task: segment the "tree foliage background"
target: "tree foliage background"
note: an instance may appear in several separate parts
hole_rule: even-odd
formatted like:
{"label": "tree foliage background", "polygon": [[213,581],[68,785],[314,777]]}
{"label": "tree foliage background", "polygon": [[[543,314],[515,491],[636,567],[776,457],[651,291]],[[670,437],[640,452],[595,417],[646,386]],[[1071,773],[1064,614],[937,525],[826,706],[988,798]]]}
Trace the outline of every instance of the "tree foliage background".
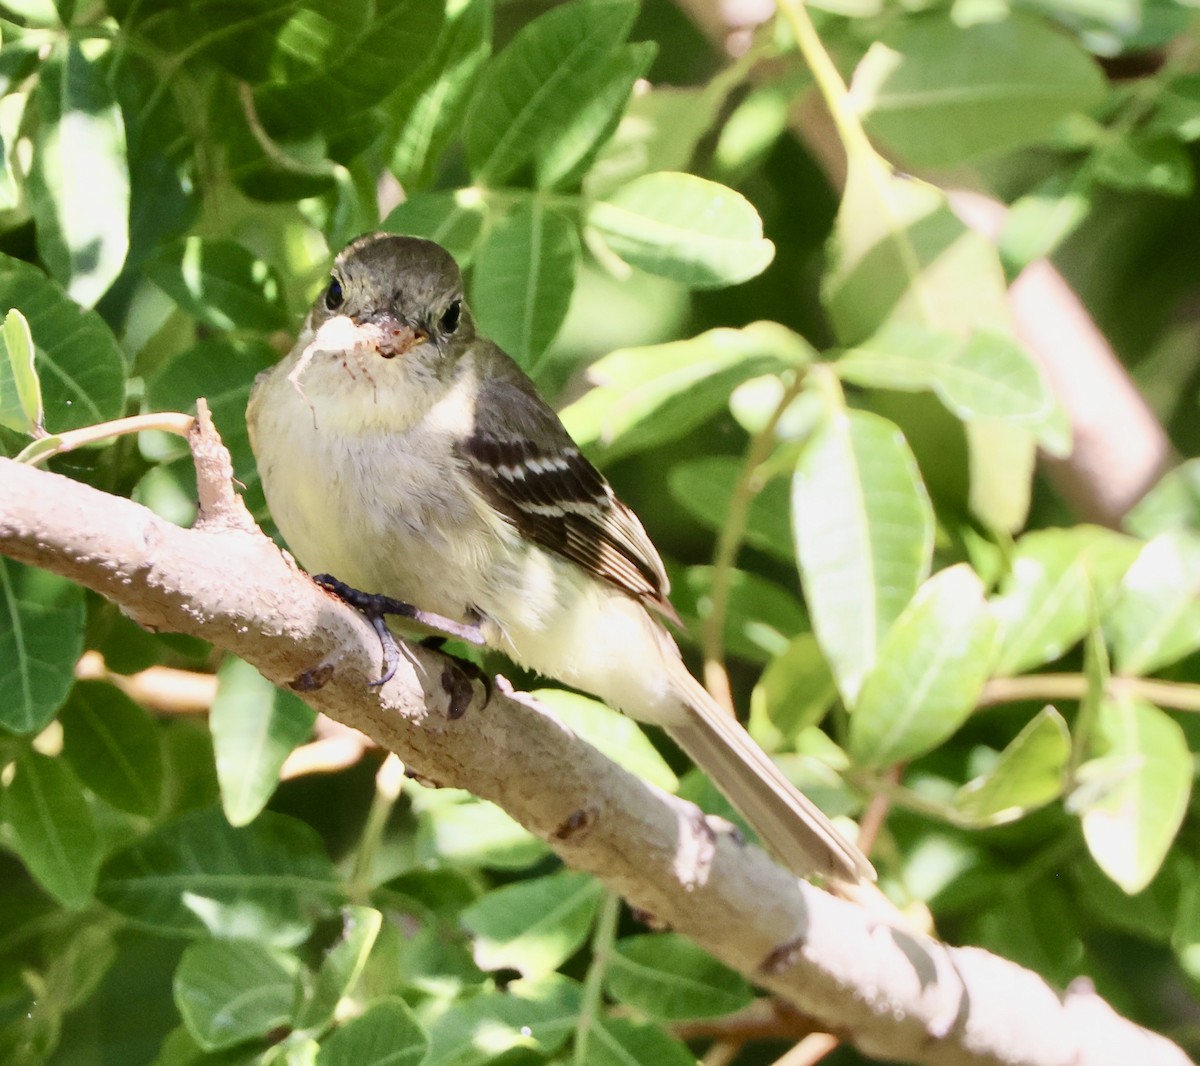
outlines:
{"label": "tree foliage background", "polygon": [[[1200,547],[1196,467],[1183,461],[1112,529],[1085,524],[1034,474],[1035,455],[1070,452],[1069,393],[1096,377],[1085,356],[1057,390],[1019,340],[1005,286],[1029,264],[1050,255],[1146,396],[1181,457],[1197,448],[1200,73],[1194,9],[1171,0],[786,4],[726,58],[667,0],[581,0],[551,5],[486,0],[6,1],[0,4],[0,310],[8,308],[0,370],[0,445],[42,457],[69,433],[129,414],[190,409],[207,396],[256,516],[267,522],[242,419],[250,381],[287,348],[335,250],[358,233],[382,227],[437,238],[465,265],[479,323],[533,374],[665,552],[696,669],[747,713],[754,734],[828,811],[858,817],[872,798],[885,816],[872,848],[886,890],[952,942],[980,944],[1064,984],[1083,974],[1123,1013],[1195,1045],[1200,954],[1197,827],[1191,804],[1200,703]],[[490,804],[404,782],[370,749],[331,773],[280,772],[315,727],[310,710],[195,640],[142,632],[107,603],[58,578],[0,559],[0,1059],[7,1063],[595,1063],[694,1063],[706,1042],[680,1040],[682,1022],[722,1017],[752,1002],[752,986],[671,933],[650,932]],[[186,524],[194,509],[189,458],[175,439],[152,430],[59,454],[50,466]],[[606,717],[581,696],[545,693],[556,713],[647,778],[731,814],[661,740]],[[945,192],[967,186],[1013,205],[994,241],[960,223]],[[185,714],[154,666],[216,679],[207,718]],[[787,1043],[749,1043],[735,1062],[770,1063]],[[847,165],[822,170],[821,137]]]}

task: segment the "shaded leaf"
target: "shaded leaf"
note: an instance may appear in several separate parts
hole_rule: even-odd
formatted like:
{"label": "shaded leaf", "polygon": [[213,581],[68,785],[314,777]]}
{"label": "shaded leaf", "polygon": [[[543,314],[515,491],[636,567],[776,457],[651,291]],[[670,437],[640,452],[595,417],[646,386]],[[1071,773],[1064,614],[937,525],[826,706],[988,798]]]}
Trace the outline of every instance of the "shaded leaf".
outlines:
{"label": "shaded leaf", "polygon": [[[673,497],[701,524],[714,531],[722,529],[727,519],[731,497],[742,471],[743,461],[731,456],[709,456],[672,465],[668,473],[668,482]],[[744,540],[748,544],[785,561],[790,561],[794,554],[791,529],[789,487],[783,479],[774,478],[759,486],[750,505]]]}
{"label": "shaded leaf", "polygon": [[482,331],[507,351],[527,372],[535,373],[544,353],[564,320],[574,287],[580,252],[575,228],[563,217],[532,200],[505,215],[487,234],[475,252],[475,267],[470,288],[471,304]]}
{"label": "shaded leaf", "polygon": [[3,791],[3,820],[8,826],[11,844],[37,882],[66,907],[77,910],[91,901],[101,854],[99,837],[93,815],[78,781],[62,761],[27,749],[16,758],[12,780]]}
{"label": "shaded leaf", "polygon": [[606,988],[615,999],[653,1017],[669,1020],[708,1017],[732,1013],[752,1002],[753,994],[746,980],[679,934],[663,933],[625,937],[616,943],[605,978]]}
{"label": "shaded leaf", "polygon": [[63,578],[0,557],[0,693],[0,726],[14,733],[26,734],[38,732],[50,721],[73,687],[73,669],[82,652],[85,615],[83,589]]}
{"label": "shaded leaf", "polygon": [[63,753],[82,782],[104,801],[121,810],[147,817],[157,814],[162,802],[163,760],[158,726],[142,708],[113,685],[95,681],[78,682],[59,716],[63,731]]}
{"label": "shaded leaf", "polygon": [[223,808],[231,826],[245,826],[258,816],[279,783],[279,773],[286,758],[311,735],[316,712],[293,694],[281,690],[265,679],[254,667],[235,657],[227,657],[218,672],[218,688],[209,715]]}
{"label": "shaded leaf", "polygon": [[557,6],[522,27],[484,71],[477,84],[465,118],[464,137],[468,162],[477,182],[499,185],[532,160],[546,139],[571,126],[588,101],[590,73],[599,68],[607,69],[612,53],[625,39],[637,15],[637,5],[631,0],[577,0]]}
{"label": "shaded leaf", "polygon": [[574,1030],[581,1003],[581,991],[578,983],[556,974],[536,979],[523,979],[509,983],[505,992],[488,993],[460,1000],[438,1018],[431,1026],[429,1052],[423,1066],[490,1066],[506,1052],[519,1048],[530,1050],[543,1059],[561,1048]]}
{"label": "shaded leaf", "polygon": [[491,52],[493,14],[491,0],[466,0],[458,5],[447,5],[446,20],[434,49],[426,61],[396,94],[388,108],[396,110],[400,132],[392,152],[391,170],[406,188],[423,187],[429,183],[436,165],[449,143],[459,132],[474,83]]}
{"label": "shaded leaf", "polygon": [[83,310],[35,267],[16,259],[0,255],[0,306],[19,308],[27,320],[37,347],[36,370],[41,383],[47,428],[56,433],[114,419],[123,413],[125,394],[125,360],[108,326],[96,313]]}
{"label": "shaded leaf", "polygon": [[213,1051],[229,1048],[256,1037],[261,1037],[290,1022],[295,999],[298,964],[294,958],[251,941],[203,939],[187,947],[174,976],[174,998],[187,1029],[203,1049]]}
{"label": "shaded leaf", "polygon": [[752,691],[750,706],[750,732],[767,751],[776,751],[791,744],[803,730],[818,723],[837,697],[837,689],[829,665],[813,633],[801,633],[792,640],[783,652],[770,660]]}
{"label": "shaded leaf", "polygon": [[224,331],[243,329],[267,332],[287,326],[290,320],[283,302],[280,283],[273,269],[237,242],[225,239],[208,239],[193,235],[183,240],[157,249],[146,263],[146,275],[164,290],[180,307],[206,325]]}
{"label": "shaded leaf", "polygon": [[538,147],[535,159],[535,184],[540,188],[568,187],[577,183],[594,158],[601,145],[611,136],[630,97],[635,81],[646,73],[658,48],[652,41],[626,46],[610,55],[606,62],[589,70],[572,89],[584,97],[569,121],[557,129],[549,131]]}
{"label": "shaded leaf", "polygon": [[588,1066],[696,1066],[696,1058],[683,1043],[671,1036],[661,1027],[648,1022],[641,1022],[626,1018],[604,1017],[597,1020],[589,1031]]}
{"label": "shaded leaf", "polygon": [[429,1039],[409,1006],[399,997],[389,996],[372,1001],[362,1014],[340,1026],[322,1042],[316,1066],[421,1066],[429,1045]]}
{"label": "shaded leaf", "polygon": [[283,946],[297,943],[306,937],[314,917],[340,895],[340,887],[319,838],[309,825],[266,811],[252,825],[238,829],[231,827],[218,809],[203,809],[184,814],[113,855],[102,868],[97,894],[102,902],[135,923],[165,935],[193,935],[207,931],[225,937],[240,937]]}
{"label": "shaded leaf", "polygon": [[471,263],[483,229],[484,214],[482,201],[463,190],[456,192],[438,192],[417,194],[394,208],[381,223],[381,230],[433,240],[447,249],[464,268]]}
{"label": "shaded leaf", "polygon": [[295,1015],[295,1028],[315,1031],[325,1027],[332,1021],[342,1000],[353,993],[382,927],[384,914],[368,906],[347,906],[342,911],[342,936],[325,954],[305,1001]]}

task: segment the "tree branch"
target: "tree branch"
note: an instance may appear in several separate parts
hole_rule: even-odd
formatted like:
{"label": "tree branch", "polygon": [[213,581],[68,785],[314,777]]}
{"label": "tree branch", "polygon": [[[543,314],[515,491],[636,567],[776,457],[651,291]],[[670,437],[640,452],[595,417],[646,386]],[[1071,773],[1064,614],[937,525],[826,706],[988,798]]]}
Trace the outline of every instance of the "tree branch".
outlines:
{"label": "tree branch", "polygon": [[144,626],[198,636],[251,662],[275,683],[290,687],[316,709],[375,738],[422,778],[468,790],[501,806],[575,868],[591,872],[635,906],[680,932],[868,1054],[931,1065],[1174,1066],[1188,1062],[1176,1045],[1125,1020],[1086,987],[1060,995],[1030,971],[977,949],[953,948],[882,923],[860,908],[793,878],[758,849],[709,824],[694,807],[639,780],[605,759],[526,698],[473,686],[467,700],[464,678],[450,659],[425,648],[413,647],[388,686],[370,687],[379,670],[379,643],[366,621],[309,581],[252,523],[232,489],[223,451],[210,428],[203,425],[194,441],[202,511],[195,529],[181,530],[138,505],[60,476],[0,459],[0,553],[71,578],[113,600]]}

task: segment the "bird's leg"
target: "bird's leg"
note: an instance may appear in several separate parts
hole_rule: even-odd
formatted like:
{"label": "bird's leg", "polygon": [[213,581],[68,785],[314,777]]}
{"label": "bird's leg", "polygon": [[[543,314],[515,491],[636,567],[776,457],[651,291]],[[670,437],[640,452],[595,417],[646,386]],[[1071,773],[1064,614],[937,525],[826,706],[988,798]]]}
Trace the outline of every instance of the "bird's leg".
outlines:
{"label": "bird's leg", "polygon": [[319,574],[312,577],[316,584],[361,612],[375,630],[380,640],[384,661],[384,673],[373,685],[383,685],[392,678],[399,664],[400,650],[385,620],[389,614],[404,617],[447,636],[480,646],[485,643],[479,625],[458,622],[381,594],[367,593],[351,587],[329,574]]}

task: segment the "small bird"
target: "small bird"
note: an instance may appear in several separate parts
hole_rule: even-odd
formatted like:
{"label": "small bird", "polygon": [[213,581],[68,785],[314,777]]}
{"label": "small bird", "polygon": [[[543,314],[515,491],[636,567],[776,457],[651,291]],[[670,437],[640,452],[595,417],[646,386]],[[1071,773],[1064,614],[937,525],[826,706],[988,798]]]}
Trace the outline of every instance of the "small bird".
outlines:
{"label": "small bird", "polygon": [[718,705],[689,673],[663,621],[675,619],[664,565],[637,517],[616,496],[515,361],[475,329],[457,263],[443,247],[426,240],[383,232],[360,236],[340,253],[295,346],[281,362],[258,377],[249,400],[248,427],[268,506],[291,550],[308,570],[337,576],[328,586],[385,597],[390,608],[500,651],[521,666],[593,695],[639,720],[661,726],[728,797],[779,860],[801,876],[815,874],[853,885],[876,876],[870,862],[794,787],[733,716]]}

